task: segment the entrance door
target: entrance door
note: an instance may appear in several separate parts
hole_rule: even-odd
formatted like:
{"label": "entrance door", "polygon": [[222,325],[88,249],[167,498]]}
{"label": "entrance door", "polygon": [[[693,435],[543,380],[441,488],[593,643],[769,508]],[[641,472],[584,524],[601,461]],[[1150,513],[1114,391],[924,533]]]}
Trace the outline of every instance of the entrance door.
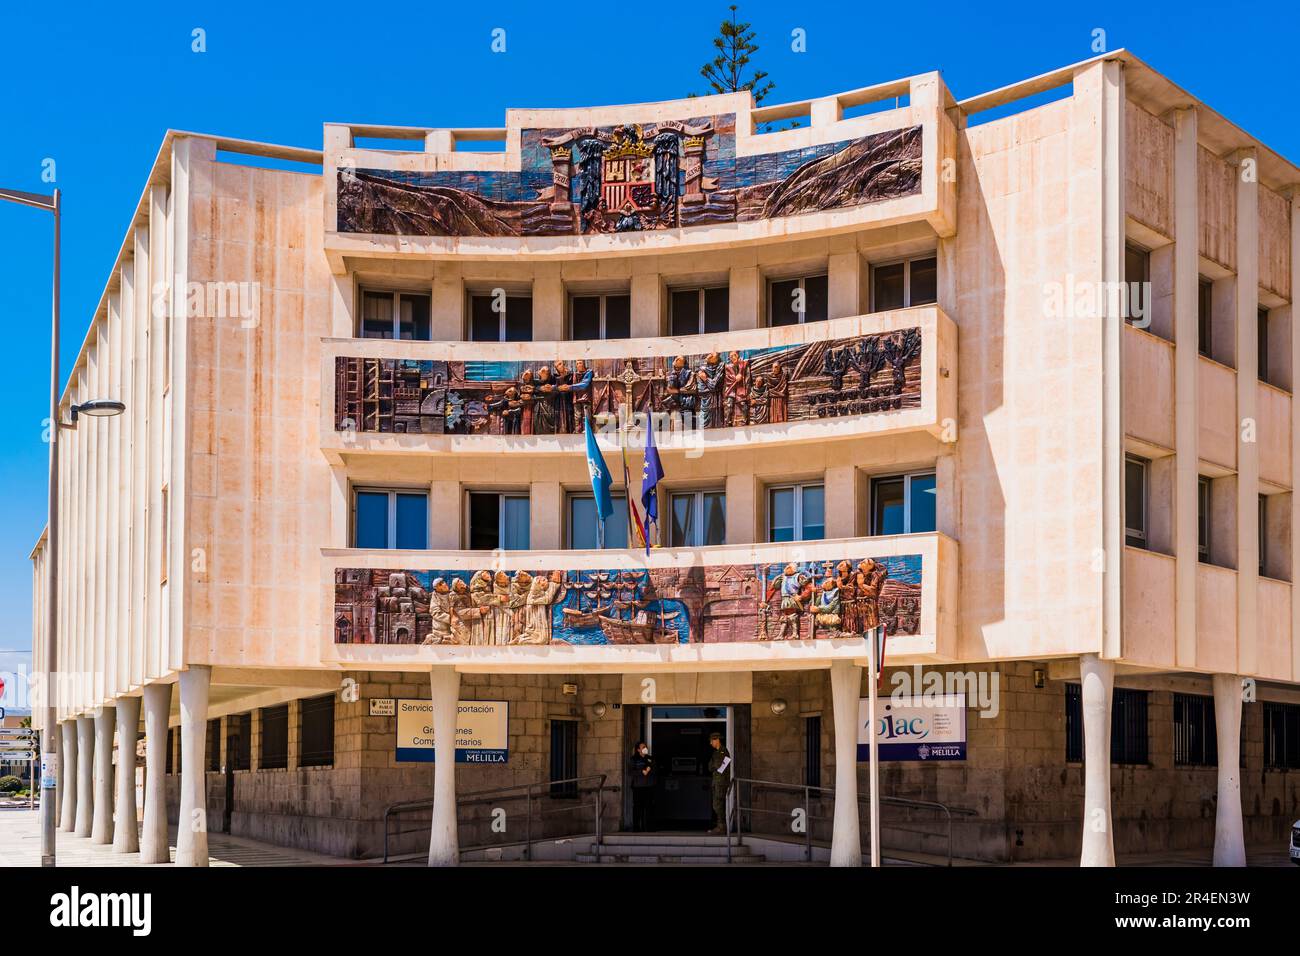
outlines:
{"label": "entrance door", "polygon": [[659,830],[707,830],[712,821],[711,782],[708,766],[712,751],[709,740],[712,733],[721,733],[729,751],[733,753],[732,715],[730,706],[650,706],[646,738],[655,761],[657,780],[650,827]]}

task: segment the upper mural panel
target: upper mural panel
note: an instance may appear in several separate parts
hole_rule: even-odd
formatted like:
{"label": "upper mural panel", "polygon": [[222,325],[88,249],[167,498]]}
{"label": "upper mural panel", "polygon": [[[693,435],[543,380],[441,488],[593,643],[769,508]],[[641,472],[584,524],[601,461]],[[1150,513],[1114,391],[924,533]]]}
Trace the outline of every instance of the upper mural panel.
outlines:
{"label": "upper mural panel", "polygon": [[635,232],[764,220],[840,209],[920,194],[922,187],[922,127],[917,125],[814,146],[738,157],[734,112],[675,121],[574,128],[524,129],[521,134],[521,169],[505,171],[417,171],[339,167],[337,175],[337,228],[338,232],[416,236],[495,237],[562,236]]}

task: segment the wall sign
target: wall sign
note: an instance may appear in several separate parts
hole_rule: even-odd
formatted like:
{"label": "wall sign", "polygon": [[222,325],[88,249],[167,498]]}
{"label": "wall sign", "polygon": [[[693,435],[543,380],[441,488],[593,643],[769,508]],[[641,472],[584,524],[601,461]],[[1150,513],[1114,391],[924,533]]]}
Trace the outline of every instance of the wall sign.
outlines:
{"label": "wall sign", "polygon": [[[455,763],[506,763],[508,759],[508,701],[459,701],[455,746]],[[432,706],[431,700],[396,700],[396,758],[397,762],[433,762],[435,758]]]}
{"label": "wall sign", "polygon": [[[877,728],[879,752],[882,761],[946,761],[966,759],[966,725],[965,694],[918,697],[880,697],[877,701]],[[859,700],[857,757],[860,762],[870,762],[868,714],[868,699]]]}
{"label": "wall sign", "polygon": [[394,716],[396,712],[395,704],[395,700],[391,698],[373,698],[369,700],[369,716]]}

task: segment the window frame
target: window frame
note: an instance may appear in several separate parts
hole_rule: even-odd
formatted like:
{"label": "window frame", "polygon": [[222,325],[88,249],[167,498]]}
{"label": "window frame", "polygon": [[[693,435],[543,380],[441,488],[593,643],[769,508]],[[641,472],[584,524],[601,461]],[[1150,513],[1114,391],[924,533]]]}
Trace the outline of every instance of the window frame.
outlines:
{"label": "window frame", "polygon": [[[592,292],[573,292],[568,295],[567,321],[567,338],[571,341],[619,341],[632,337],[632,307],[630,290],[622,291]],[[593,339],[577,339],[574,334],[575,305],[578,299],[595,298],[599,300],[599,336]],[[608,300],[613,297],[628,299],[628,336],[607,336],[607,310]]]}
{"label": "window frame", "polygon": [[[767,486],[766,506],[765,510],[766,536],[766,543],[791,543],[804,541],[827,540],[825,536],[825,480],[820,481],[794,482],[784,482]],[[792,490],[796,492],[793,499],[793,519],[795,536],[788,542],[776,542],[772,537],[772,495],[781,490]],[[822,490],[823,498],[823,514],[822,523],[823,533],[821,538],[804,538],[803,502],[805,489],[815,487]]]}
{"label": "window frame", "polygon": [[1198,323],[1198,354],[1213,360],[1213,327],[1214,323],[1213,308],[1213,281],[1202,275],[1198,275],[1197,319]]}
{"label": "window frame", "polygon": [[1264,306],[1257,306],[1257,380],[1263,383],[1271,384],[1269,377],[1269,357],[1268,353],[1269,333],[1269,322],[1270,310]]}
{"label": "window frame", "polygon": [[823,771],[821,747],[822,726],[822,714],[803,714],[804,757],[803,766],[804,785],[811,788],[818,788],[822,787]]}
{"label": "window frame", "polygon": [[[1285,772],[1300,769],[1300,704],[1280,701],[1262,700],[1263,752],[1263,770]],[[1297,735],[1296,742],[1289,739],[1293,733]]]}
{"label": "window frame", "polygon": [[1258,563],[1258,576],[1267,577],[1265,570],[1267,553],[1267,530],[1268,496],[1262,493],[1258,494],[1257,513]]}
{"label": "window frame", "polygon": [[[1125,546],[1149,550],[1149,516],[1150,460],[1134,454],[1125,454]],[[1141,476],[1140,509],[1141,513],[1141,528],[1129,527],[1129,498],[1127,492],[1127,481],[1128,469],[1131,464],[1139,468]]]}
{"label": "window frame", "polygon": [[1172,696],[1171,717],[1173,745],[1173,761],[1175,767],[1218,767],[1217,730],[1213,696],[1199,694],[1174,692]]}
{"label": "window frame", "polygon": [[429,505],[429,488],[422,486],[407,487],[386,485],[353,485],[351,497],[351,515],[349,541],[349,547],[357,548],[357,506],[358,494],[388,494],[387,515],[387,540],[391,543],[384,548],[370,550],[397,550],[397,495],[402,494],[425,497],[425,509],[424,548],[399,550],[429,550],[431,513]]}
{"label": "window frame", "polygon": [[878,483],[902,479],[904,487],[903,509],[904,529],[898,534],[926,533],[930,532],[915,532],[911,529],[912,507],[912,481],[917,478],[933,477],[935,481],[936,511],[936,530],[937,528],[937,501],[938,489],[936,468],[928,468],[909,472],[875,475],[871,477],[869,491],[869,536],[889,536],[879,529],[877,519],[877,501]]}
{"label": "window frame", "polygon": [[222,717],[208,719],[206,726],[205,735],[206,763],[206,772],[219,772],[221,768]]}
{"label": "window frame", "polygon": [[[432,296],[430,292],[418,292],[408,289],[392,289],[378,288],[362,285],[359,289],[357,320],[354,334],[355,338],[383,341],[432,341],[433,334],[432,323]],[[411,339],[403,339],[400,334],[401,326],[401,297],[423,298],[428,303],[427,320],[429,334],[427,338],[412,337]],[[391,298],[392,331],[393,335],[389,338],[365,335],[365,307],[367,296],[385,296]]]}
{"label": "window frame", "polygon": [[[307,698],[302,698],[299,702],[299,755],[298,764],[299,768],[314,767],[332,767],[335,762],[335,719],[337,715],[334,694],[330,693]],[[322,702],[328,702],[329,721],[321,725],[328,728],[325,736],[328,740],[328,749],[308,751],[308,719],[317,717],[326,710]]]}
{"label": "window frame", "polygon": [[[903,305],[897,307],[904,309],[920,305],[933,305],[937,303],[938,281],[938,260],[937,249],[923,253],[893,258],[870,264],[869,275],[869,312],[888,311],[877,307],[876,273],[878,269],[901,264],[904,266],[903,281]],[[914,263],[932,259],[935,261],[936,286],[936,296],[934,300],[920,303],[913,303],[912,274],[912,267]]]}
{"label": "window frame", "polygon": [[[594,492],[568,491],[565,495],[565,530],[567,546],[566,550],[574,550],[574,516],[572,503],[577,500],[589,500],[594,502]],[[626,492],[611,489],[610,496],[612,502],[627,501]],[[634,547],[629,538],[628,544],[620,547],[610,545],[607,540],[605,550],[624,550]]]}
{"label": "window frame", "polygon": [[[252,771],[252,711],[227,715],[225,730],[226,758],[227,772]],[[238,747],[231,748],[232,735],[238,738]]]}
{"label": "window frame", "polygon": [[[464,541],[466,550],[473,550],[470,546],[473,536],[471,499],[476,495],[492,496],[498,496],[498,512],[497,547],[490,550],[510,550],[525,551],[531,549],[531,495],[527,489],[520,491],[484,489],[466,489],[464,496]],[[503,501],[508,498],[523,499],[529,503],[529,543],[520,549],[508,549],[503,546],[505,531],[504,523],[506,512]]]}
{"label": "window frame", "polygon": [[1210,563],[1210,557],[1211,533],[1210,520],[1212,501],[1212,479],[1203,475],[1198,475],[1198,560],[1202,563]]}
{"label": "window frame", "polygon": [[[1149,309],[1149,303],[1143,301],[1142,297],[1147,290],[1150,279],[1150,250],[1130,240],[1125,241],[1124,277],[1124,306],[1126,311],[1125,320],[1131,322],[1139,319],[1133,308],[1133,290],[1132,285],[1135,281],[1141,283],[1138,302]],[[1129,253],[1135,254],[1141,260],[1141,275],[1136,277],[1128,275]],[[1149,328],[1151,316],[1149,314],[1144,317]]]}
{"label": "window frame", "polygon": [[[766,284],[766,324],[768,328],[785,327],[773,325],[773,312],[775,299],[772,293],[773,286],[777,284],[796,282],[799,289],[804,292],[805,309],[801,312],[793,313],[798,316],[798,321],[788,325],[799,325],[829,320],[829,269],[821,271],[814,271],[796,276],[774,277],[768,277]],[[806,307],[808,299],[806,284],[809,279],[822,279],[826,280],[827,308],[827,315],[820,318],[807,319],[808,311]]]}
{"label": "window frame", "polygon": [[[578,783],[575,778],[579,775],[580,759],[580,735],[579,719],[573,718],[551,717],[549,730],[548,767],[549,794],[552,798],[575,799],[579,797]],[[558,755],[556,749],[557,737],[565,737],[566,750]],[[563,780],[569,780],[569,783],[557,783]],[[557,773],[567,775],[557,777]]]}
{"label": "window frame", "polygon": [[[713,547],[726,543],[726,486],[694,489],[667,489],[668,499],[668,516],[667,527],[668,547]],[[716,545],[703,542],[704,516],[704,499],[706,495],[720,495],[722,499],[724,520],[723,540]],[[697,540],[688,542],[677,542],[673,533],[673,500],[679,497],[692,497],[691,508]]]}
{"label": "window frame", "polygon": [[[670,287],[667,290],[668,312],[668,324],[667,331],[670,337],[690,335],[719,334],[730,331],[730,307],[729,295],[730,287],[728,283],[710,285]],[[692,292],[697,294],[696,332],[679,332],[675,330],[674,296]],[[715,331],[706,330],[706,315],[707,293],[711,291],[724,291],[727,295],[727,307],[726,324],[723,329]]]}
{"label": "window frame", "polygon": [[[287,770],[289,766],[289,745],[290,741],[289,728],[290,715],[289,710],[289,702],[263,707],[258,709],[259,721],[258,770]],[[281,712],[283,712],[283,723],[284,744],[283,757],[277,752],[268,752],[268,742],[271,738],[267,731],[268,723],[268,716],[272,716],[276,725],[281,724]],[[269,760],[277,761],[274,765]],[[278,764],[282,758],[283,765]]]}

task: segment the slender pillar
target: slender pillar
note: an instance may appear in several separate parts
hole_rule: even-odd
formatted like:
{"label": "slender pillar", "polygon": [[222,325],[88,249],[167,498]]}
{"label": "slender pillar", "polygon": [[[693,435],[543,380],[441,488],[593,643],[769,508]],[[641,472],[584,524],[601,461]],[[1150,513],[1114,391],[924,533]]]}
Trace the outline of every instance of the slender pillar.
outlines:
{"label": "slender pillar", "polygon": [[89,837],[92,833],[94,798],[94,759],[95,741],[94,732],[95,722],[93,717],[78,717],[76,721],[77,729],[77,799],[74,835],[81,837]]}
{"label": "slender pillar", "polygon": [[93,789],[94,797],[92,817],[92,842],[99,844],[111,844],[113,840],[113,740],[116,717],[116,709],[111,706],[103,706],[94,717],[95,747],[93,765]]}
{"label": "slender pillar", "polygon": [[452,666],[436,666],[431,671],[432,704],[435,752],[434,779],[434,797],[430,845],[428,860],[428,866],[455,866],[459,864],[455,778],[455,758],[454,745],[460,677]]}
{"label": "slender pillar", "polygon": [[136,764],[136,739],[139,723],[140,697],[125,697],[118,700],[117,711],[118,757],[116,771],[116,793],[113,838],[114,852],[133,853],[139,851],[139,839],[135,790]]}
{"label": "slender pillar", "polygon": [[143,828],[140,839],[141,863],[166,863],[171,861],[168,838],[165,783],[167,738],[172,689],[170,684],[152,684],[144,687],[143,700],[146,741],[146,765]]}
{"label": "slender pillar", "polygon": [[1175,148],[1174,179],[1175,208],[1174,283],[1175,441],[1175,516],[1174,520],[1175,578],[1175,662],[1181,667],[1194,667],[1196,660],[1197,625],[1198,527],[1199,433],[1197,392],[1200,360],[1198,342],[1199,256],[1198,160],[1197,113],[1194,108],[1174,110]]}
{"label": "slender pillar", "polygon": [[1113,692],[1114,664],[1093,654],[1080,656],[1085,757],[1085,787],[1081,866],[1115,866],[1112,830],[1110,772],[1111,709]]}
{"label": "slender pillar", "polygon": [[75,719],[61,721],[62,737],[62,745],[59,751],[63,769],[61,814],[59,829],[66,832],[75,831],[75,824],[77,800],[77,781],[78,751]]}
{"label": "slender pillar", "polygon": [[1214,866],[1239,867],[1246,865],[1241,798],[1240,761],[1240,734],[1242,710],[1242,684],[1240,676],[1227,674],[1214,674],[1213,683],[1218,757],[1216,826],[1213,859]]}
{"label": "slender pillar", "polygon": [[857,781],[857,727],[862,668],[847,661],[834,661],[830,669],[834,718],[835,762],[835,785],[832,840],[830,864],[835,867],[860,867],[862,862]]}
{"label": "slender pillar", "polygon": [[205,758],[206,726],[211,670],[208,666],[192,665],[179,674],[181,723],[181,789],[176,860],[177,866],[207,866],[209,862],[205,773],[207,762]]}

